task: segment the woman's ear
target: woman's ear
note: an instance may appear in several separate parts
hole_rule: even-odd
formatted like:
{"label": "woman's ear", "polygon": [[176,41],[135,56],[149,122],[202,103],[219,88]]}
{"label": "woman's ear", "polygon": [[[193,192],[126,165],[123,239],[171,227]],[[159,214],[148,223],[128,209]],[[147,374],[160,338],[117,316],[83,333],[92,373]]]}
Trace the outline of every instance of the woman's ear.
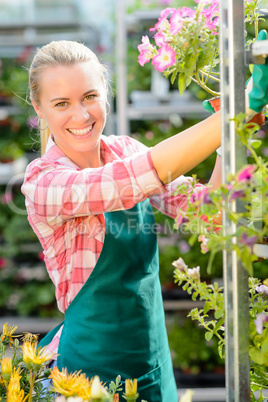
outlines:
{"label": "woman's ear", "polygon": [[36,113],[41,120],[43,118],[42,115],[41,111],[39,106],[36,102],[32,101],[32,105]]}

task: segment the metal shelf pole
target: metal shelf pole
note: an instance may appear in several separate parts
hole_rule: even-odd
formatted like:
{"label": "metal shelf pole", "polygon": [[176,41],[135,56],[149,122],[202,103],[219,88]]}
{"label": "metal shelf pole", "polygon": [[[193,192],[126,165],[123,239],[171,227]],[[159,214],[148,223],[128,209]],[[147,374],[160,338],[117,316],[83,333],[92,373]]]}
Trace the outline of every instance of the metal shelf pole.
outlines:
{"label": "metal shelf pole", "polygon": [[[228,173],[234,173],[246,163],[246,151],[241,143],[236,139],[234,122],[229,120],[240,112],[245,113],[245,61],[244,24],[244,0],[239,0],[220,1],[220,51],[221,61],[220,65],[221,73],[221,108],[222,130],[222,172],[223,183],[227,182]],[[235,252],[224,252],[223,257],[225,298],[225,310],[226,314],[225,327],[226,381],[226,402],[250,402],[250,389],[248,343],[249,323],[248,296],[248,274],[239,261]],[[227,215],[223,212],[223,226],[225,235],[234,234],[236,230],[236,225],[228,219]],[[237,210],[242,207],[234,202],[228,207]],[[234,236],[233,241],[236,241]]]}
{"label": "metal shelf pole", "polygon": [[128,96],[127,93],[127,41],[126,16],[125,14],[126,4],[125,0],[117,0],[117,21],[116,44],[116,57],[117,61],[116,66],[116,75],[117,95],[116,99],[117,125],[117,129],[116,131],[117,135],[129,135],[129,129],[127,115]]}

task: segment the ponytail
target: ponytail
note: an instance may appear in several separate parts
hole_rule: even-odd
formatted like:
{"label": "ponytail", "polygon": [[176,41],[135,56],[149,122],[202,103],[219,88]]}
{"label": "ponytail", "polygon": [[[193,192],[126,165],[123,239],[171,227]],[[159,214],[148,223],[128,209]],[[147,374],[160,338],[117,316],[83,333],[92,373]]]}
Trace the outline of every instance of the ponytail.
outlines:
{"label": "ponytail", "polygon": [[41,156],[43,156],[45,152],[46,147],[50,134],[51,134],[47,124],[45,120],[44,119],[40,119],[40,130],[41,148]]}

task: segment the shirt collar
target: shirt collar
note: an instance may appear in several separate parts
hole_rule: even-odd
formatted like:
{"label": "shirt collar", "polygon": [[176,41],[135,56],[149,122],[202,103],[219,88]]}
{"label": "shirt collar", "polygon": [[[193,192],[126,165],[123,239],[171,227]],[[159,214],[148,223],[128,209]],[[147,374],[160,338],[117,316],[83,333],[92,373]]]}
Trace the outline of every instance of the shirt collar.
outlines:
{"label": "shirt collar", "polygon": [[[43,157],[44,158],[58,163],[76,170],[81,170],[72,160],[67,157],[64,153],[56,144],[50,134],[46,147],[45,153]],[[102,159],[105,164],[113,161],[119,158],[115,151],[110,148],[106,136],[101,135],[100,143],[100,147]]]}

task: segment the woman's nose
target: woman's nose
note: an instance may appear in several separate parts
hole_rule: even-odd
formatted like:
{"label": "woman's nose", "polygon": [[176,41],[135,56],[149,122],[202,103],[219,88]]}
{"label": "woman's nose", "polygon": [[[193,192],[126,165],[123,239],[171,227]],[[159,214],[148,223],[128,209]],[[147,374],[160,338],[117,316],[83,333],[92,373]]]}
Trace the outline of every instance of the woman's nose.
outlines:
{"label": "woman's nose", "polygon": [[82,104],[77,104],[74,109],[73,112],[73,120],[79,122],[79,121],[83,121],[88,119],[90,115],[89,112],[86,107]]}

